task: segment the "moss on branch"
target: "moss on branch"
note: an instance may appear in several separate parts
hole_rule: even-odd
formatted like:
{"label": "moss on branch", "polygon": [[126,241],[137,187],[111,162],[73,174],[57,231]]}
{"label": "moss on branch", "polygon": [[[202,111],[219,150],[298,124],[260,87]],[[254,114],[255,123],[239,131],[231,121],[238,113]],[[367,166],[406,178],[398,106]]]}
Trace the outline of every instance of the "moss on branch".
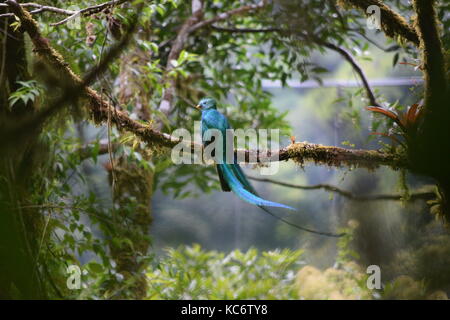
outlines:
{"label": "moss on branch", "polygon": [[349,149],[332,146],[325,146],[318,144],[299,142],[290,145],[280,151],[280,160],[292,159],[302,164],[306,161],[311,161],[317,164],[321,164],[336,167],[349,166],[360,167],[370,169],[374,169],[382,165],[389,166],[395,169],[407,167],[407,162],[405,158],[400,155],[391,153],[387,153],[376,150]]}
{"label": "moss on branch", "polygon": [[415,30],[406,20],[406,19],[396,12],[389,7],[380,0],[339,0],[338,2],[341,6],[348,7],[348,6],[357,8],[361,10],[368,16],[371,15],[366,11],[369,6],[375,5],[380,8],[381,18],[381,27],[386,35],[393,38],[397,37],[401,37],[401,38],[411,42],[418,47],[419,45],[419,38]]}

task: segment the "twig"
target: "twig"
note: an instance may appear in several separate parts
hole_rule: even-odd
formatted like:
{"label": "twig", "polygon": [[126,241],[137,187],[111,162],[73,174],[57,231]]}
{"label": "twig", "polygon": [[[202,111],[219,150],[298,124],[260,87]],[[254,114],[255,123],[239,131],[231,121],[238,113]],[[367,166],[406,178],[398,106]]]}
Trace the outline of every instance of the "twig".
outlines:
{"label": "twig", "polygon": [[[108,216],[98,213],[94,213],[86,209],[79,206],[68,205],[64,205],[49,203],[45,203],[47,204],[21,206],[16,209],[19,210],[23,208],[51,209],[73,210],[77,210],[81,211],[87,215],[91,217],[95,217],[95,218],[104,222],[107,227],[107,228],[112,229],[111,224],[112,224]],[[59,242],[60,241],[62,240],[58,238]]]}
{"label": "twig", "polygon": [[[179,31],[172,45],[169,53],[165,70],[165,74],[167,74],[174,69],[172,61],[178,59],[183,49],[188,38],[190,32],[190,28],[197,23],[200,19],[203,13],[201,5],[192,6],[195,11],[193,11],[191,16],[184,22]],[[173,108],[173,101],[175,97],[175,91],[176,83],[174,78],[170,78],[168,86],[163,93],[161,102],[159,106],[159,110],[163,113],[164,116],[168,116]],[[160,123],[158,128],[162,128],[162,123]]]}
{"label": "twig", "polygon": [[[115,187],[117,179],[116,176],[114,160],[113,155],[113,148],[111,140],[111,115],[112,111],[111,108],[108,108],[107,132],[108,146],[108,150],[109,158],[111,165],[112,183],[111,185],[113,193],[114,194]],[[113,195],[113,199],[114,201],[114,197]]]}
{"label": "twig", "polygon": [[[30,11],[30,14],[35,14],[43,12],[52,12],[65,15],[72,15],[77,12],[76,11],[58,8],[56,7],[43,5],[35,3],[20,3],[20,6],[25,8],[27,7],[36,8],[36,10],[34,10]],[[10,17],[15,15],[12,13],[7,13],[5,14],[0,14],[0,17]],[[7,7],[8,5],[4,3],[0,3],[0,7]]]}
{"label": "twig", "polygon": [[211,25],[211,29],[222,32],[237,33],[257,33],[274,32],[278,32],[282,31],[282,29],[273,27],[271,28],[244,28],[236,28],[220,27],[215,25]]}
{"label": "twig", "polygon": [[130,0],[111,0],[113,1],[106,2],[101,4],[88,7],[79,10],[74,13],[68,17],[58,22],[50,24],[52,26],[57,26],[63,24],[76,17],[81,15],[83,16],[87,16],[95,14],[100,12],[108,8],[115,6],[117,6]]}
{"label": "twig", "polygon": [[[286,187],[304,190],[313,190],[322,189],[339,194],[340,195],[355,201],[373,201],[382,200],[403,201],[405,196],[398,194],[389,194],[367,195],[363,196],[354,194],[348,191],[344,190],[332,185],[326,184],[306,185],[299,185],[271,179],[267,178],[263,178],[248,176],[249,179],[256,181],[265,182],[274,184]],[[424,200],[428,200],[432,199],[436,196],[434,192],[417,192],[411,194],[407,200],[413,201],[421,199]]]}
{"label": "twig", "polygon": [[[30,7],[31,8],[37,8],[29,12],[31,15],[44,12],[51,12],[60,14],[69,16],[68,17],[58,22],[49,24],[52,26],[57,26],[65,23],[74,18],[78,16],[89,16],[100,12],[108,8],[122,4],[130,0],[115,0],[107,2],[97,5],[95,5],[80,9],[75,11],[73,10],[64,9],[51,6],[43,5],[35,3],[20,3],[19,5],[24,8]],[[14,15],[13,13],[7,13],[5,14],[0,14],[0,18],[3,17],[10,17]],[[9,5],[5,3],[1,3],[0,7],[6,7]]]}
{"label": "twig", "polygon": [[[108,108],[107,132],[108,147],[109,161],[110,159],[112,181],[111,185],[113,198],[113,203],[115,199],[114,194],[114,193],[116,182],[117,181],[115,167],[113,152],[111,138],[111,115],[112,111],[111,108]],[[98,62],[98,66],[103,58],[103,54],[106,43],[108,39],[109,30],[107,27],[105,30],[105,34],[103,42],[101,47],[100,54],[100,58]],[[104,91],[102,87],[102,91],[101,94],[103,95]],[[104,100],[102,96],[102,98],[102,103]],[[115,110],[115,105],[113,105],[113,106]],[[115,215],[114,213],[114,217],[115,219]]]}
{"label": "twig", "polygon": [[224,12],[210,19],[204,20],[195,24],[195,25],[191,26],[188,33],[192,33],[199,29],[209,25],[211,25],[217,22],[226,20],[232,16],[239,15],[251,11],[253,11],[261,9],[265,7],[267,3],[267,1],[260,1],[259,3],[250,5],[243,6],[239,8],[233,9],[226,12]]}
{"label": "twig", "polygon": [[347,29],[351,32],[354,32],[355,34],[360,36],[362,37],[379,49],[385,52],[391,52],[395,51],[401,47],[397,44],[392,45],[386,48],[381,45],[377,42],[366,35],[362,32],[361,32],[357,29]]}
{"label": "twig", "polygon": [[35,264],[34,267],[35,271],[37,269],[40,255],[44,241],[47,229],[51,216],[51,212],[49,212],[48,215],[47,219],[45,223],[41,238],[39,244],[38,248],[38,252],[36,256],[36,259],[34,263]]}
{"label": "twig", "polygon": [[347,60],[356,72],[360,78],[362,82],[364,87],[371,106],[381,107],[381,105],[377,102],[374,94],[364,73],[362,69],[353,57],[350,52],[343,48],[334,44],[316,39],[315,41],[319,44],[321,44],[326,47],[337,52]]}

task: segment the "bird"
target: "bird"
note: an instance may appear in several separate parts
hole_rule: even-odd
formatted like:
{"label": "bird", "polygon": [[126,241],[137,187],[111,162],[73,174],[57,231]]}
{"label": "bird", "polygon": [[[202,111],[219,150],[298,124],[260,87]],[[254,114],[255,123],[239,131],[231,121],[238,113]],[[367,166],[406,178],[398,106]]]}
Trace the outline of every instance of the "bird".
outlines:
{"label": "bird", "polygon": [[201,111],[201,126],[202,142],[204,147],[213,142],[205,139],[205,133],[209,130],[214,129],[219,131],[222,135],[223,148],[222,159],[216,163],[216,167],[222,191],[229,192],[231,191],[244,201],[257,206],[272,216],[292,226],[305,231],[322,235],[334,237],[339,237],[343,234],[336,234],[327,232],[317,231],[294,224],[272,213],[267,207],[276,207],[296,211],[293,207],[261,198],[246,177],[235,156],[233,163],[227,163],[226,158],[226,148],[227,144],[225,138],[227,129],[232,129],[226,116],[217,110],[217,104],[215,99],[210,97],[206,97],[201,99],[195,108]]}
{"label": "bird", "polygon": [[235,159],[233,163],[226,163],[226,143],[225,139],[226,135],[226,130],[231,128],[230,124],[225,116],[217,110],[217,106],[216,101],[212,98],[207,97],[202,99],[196,107],[198,109],[202,111],[201,127],[202,137],[202,141],[205,146],[212,142],[204,140],[206,130],[213,129],[219,130],[222,135],[223,147],[222,158],[216,166],[222,190],[227,192],[232,191],[240,198],[247,202],[258,206],[275,207],[279,207],[295,211],[296,209],[286,205],[266,200],[259,197],[245,176],[240,166]]}

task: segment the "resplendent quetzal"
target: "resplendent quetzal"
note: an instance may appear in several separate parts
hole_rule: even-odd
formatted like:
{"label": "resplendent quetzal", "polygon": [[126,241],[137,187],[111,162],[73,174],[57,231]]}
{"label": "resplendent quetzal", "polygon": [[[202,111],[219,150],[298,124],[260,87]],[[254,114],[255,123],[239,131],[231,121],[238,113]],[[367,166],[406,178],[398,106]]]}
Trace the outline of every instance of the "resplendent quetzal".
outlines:
{"label": "resplendent quetzal", "polygon": [[211,97],[202,98],[196,108],[202,111],[201,122],[202,141],[205,147],[210,141],[204,141],[205,133],[208,129],[215,129],[220,131],[222,135],[223,146],[222,159],[221,163],[217,163],[216,166],[222,190],[227,192],[232,191],[240,198],[248,203],[253,204],[259,207],[269,214],[282,221],[290,225],[305,231],[328,236],[342,236],[330,233],[317,231],[296,225],[272,213],[265,207],[277,207],[289,209],[295,211],[296,209],[286,205],[266,200],[259,197],[257,193],[246,177],[237,161],[235,157],[231,164],[226,162],[226,130],[231,128],[230,124],[225,116],[217,110],[216,101]]}

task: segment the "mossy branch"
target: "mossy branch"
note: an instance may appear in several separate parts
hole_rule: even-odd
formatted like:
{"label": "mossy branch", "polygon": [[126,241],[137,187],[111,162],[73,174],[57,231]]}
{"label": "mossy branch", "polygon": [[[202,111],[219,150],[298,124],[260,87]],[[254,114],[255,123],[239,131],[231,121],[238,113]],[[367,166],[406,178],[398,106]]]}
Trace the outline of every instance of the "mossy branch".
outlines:
{"label": "mossy branch", "polygon": [[419,46],[419,38],[415,30],[406,20],[406,19],[396,12],[389,7],[380,0],[338,0],[339,3],[344,6],[350,6],[355,7],[361,10],[368,16],[370,15],[366,11],[369,6],[374,5],[378,6],[380,9],[381,17],[381,27],[386,35],[393,38],[398,36],[412,43],[417,47]]}
{"label": "mossy branch", "polygon": [[[276,151],[268,154],[264,151],[256,150],[247,151],[237,150],[237,153],[243,152],[247,160],[254,159],[258,162],[282,161],[291,159],[300,163],[307,161],[312,161],[316,163],[331,166],[354,166],[372,169],[382,165],[398,168],[407,166],[406,160],[402,156],[373,150],[355,150],[302,142],[298,142]],[[87,105],[95,123],[100,124],[108,122],[108,113],[111,121],[119,130],[124,130],[132,133],[151,146],[156,147],[173,147],[182,141],[170,135],[154,129],[150,126],[130,118],[127,112],[118,110],[93,89],[83,85],[81,94],[87,101]],[[29,33],[36,52],[43,60],[47,62],[69,79],[72,85],[76,87],[83,83],[81,78],[76,75],[58,52],[51,47],[49,42],[41,36],[38,26],[29,13],[25,11],[14,1],[8,1],[21,21],[23,29]],[[189,148],[203,148],[192,142],[185,142]]]}
{"label": "mossy branch", "polygon": [[370,169],[374,169],[382,165],[391,167],[395,169],[408,167],[407,160],[402,156],[397,154],[381,152],[377,150],[349,149],[332,146],[325,146],[317,144],[302,142],[296,142],[280,150],[279,155],[280,160],[284,160],[291,159],[302,164],[306,161],[311,161],[317,164],[327,165],[335,167],[350,166],[360,167]]}

